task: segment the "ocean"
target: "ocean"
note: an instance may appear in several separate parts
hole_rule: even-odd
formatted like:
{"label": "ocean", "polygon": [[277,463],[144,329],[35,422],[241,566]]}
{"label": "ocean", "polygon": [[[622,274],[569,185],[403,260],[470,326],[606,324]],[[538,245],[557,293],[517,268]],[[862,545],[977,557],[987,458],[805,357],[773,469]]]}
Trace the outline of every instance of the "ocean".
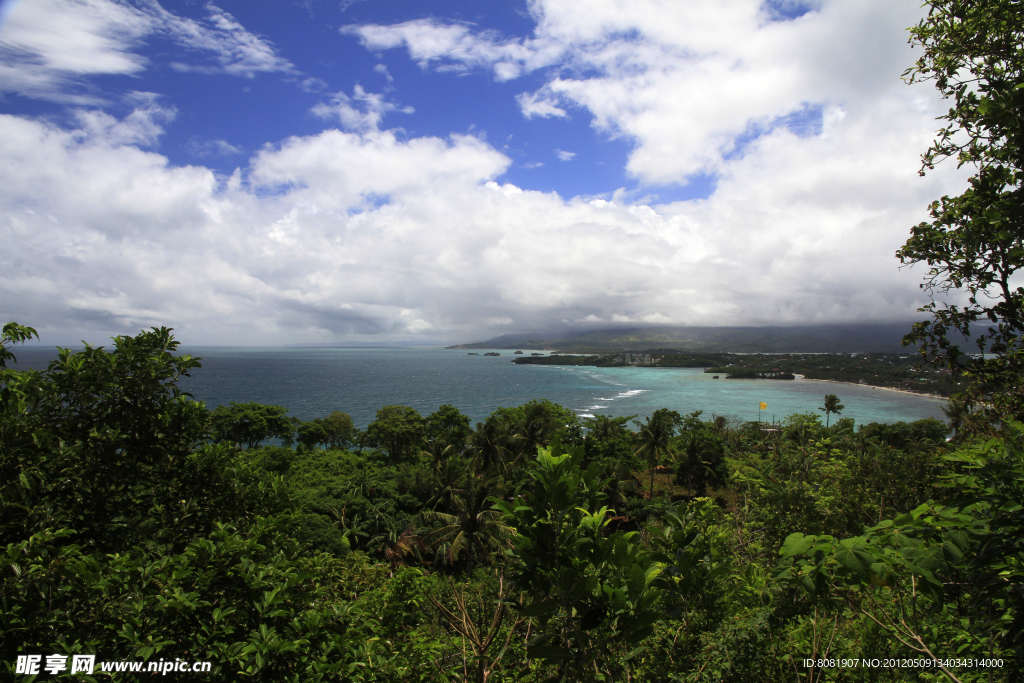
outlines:
{"label": "ocean", "polygon": [[[826,394],[837,394],[845,408],[840,416],[853,418],[858,423],[912,421],[929,417],[944,419],[941,399],[857,385],[806,380],[717,380],[695,368],[603,368],[568,366],[515,365],[510,350],[496,350],[502,356],[484,356],[486,349],[473,350],[481,355],[470,356],[466,350],[423,347],[401,348],[294,348],[183,347],[179,351],[203,358],[201,367],[179,385],[211,408],[223,403],[252,401],[285,406],[291,415],[306,421],[339,410],[350,414],[357,427],[365,428],[380,407],[393,404],[412,406],[426,416],[443,404],[453,404],[474,422],[482,421],[499,406],[518,406],[532,399],[549,399],[583,415],[646,416],[663,407],[685,414],[702,409],[704,420],[719,415],[749,420],[779,420],[796,412],[818,412]],[[51,349],[16,347],[17,369],[42,368],[56,355]],[[760,401],[767,403],[768,410],[758,411]]]}

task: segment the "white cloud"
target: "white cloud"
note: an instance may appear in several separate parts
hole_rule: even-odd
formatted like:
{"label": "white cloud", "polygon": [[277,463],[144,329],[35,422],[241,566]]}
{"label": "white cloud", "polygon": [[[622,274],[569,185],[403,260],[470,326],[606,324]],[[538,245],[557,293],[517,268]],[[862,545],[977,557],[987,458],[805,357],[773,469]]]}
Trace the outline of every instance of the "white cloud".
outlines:
{"label": "white cloud", "polygon": [[326,91],[328,88],[328,84],[321,79],[313,77],[307,77],[300,82],[300,86],[303,91],[309,93],[320,93]]}
{"label": "white cloud", "polygon": [[221,73],[249,77],[261,72],[293,72],[294,68],[288,61],[278,55],[271,44],[261,37],[249,32],[230,14],[210,3],[206,5],[207,17],[203,23],[177,16],[163,9],[153,0],[149,0],[146,7],[158,22],[159,29],[178,44],[210,55],[216,60],[216,65],[203,65],[175,62],[171,66],[179,71],[193,71],[203,73]]}
{"label": "white cloud", "polygon": [[241,154],[245,151],[240,147],[233,145],[226,141],[221,139],[213,140],[203,140],[194,137],[189,140],[186,145],[186,150],[191,154],[199,158],[222,157],[233,157]]}
{"label": "white cloud", "polygon": [[375,72],[379,73],[385,77],[389,83],[393,83],[394,79],[387,68],[385,64],[377,64],[374,68]]}
{"label": "white cloud", "polygon": [[72,2],[65,0],[37,0],[33,2],[19,2],[12,8],[0,35],[0,90],[29,96],[85,103],[95,101],[95,97],[89,94],[65,92],[69,85],[84,77],[99,74],[134,74],[146,68],[146,60],[132,51],[139,41],[152,30],[151,19],[135,8],[103,0]]}
{"label": "white cloud", "polygon": [[560,161],[569,161],[573,159],[576,155],[576,153],[557,149],[553,151]]}
{"label": "white cloud", "polygon": [[121,121],[97,109],[79,109],[73,113],[81,128],[80,134],[83,138],[101,142],[111,146],[135,145],[141,147],[153,147],[165,130],[159,123],[172,121],[176,113],[173,108],[165,108],[153,102],[136,109]]}
{"label": "white cloud", "polygon": [[402,47],[424,68],[447,70],[493,69],[499,81],[545,68],[546,82],[540,89],[516,97],[524,117],[566,117],[568,107],[584,108],[593,116],[593,125],[607,135],[626,137],[636,145],[626,169],[641,181],[653,184],[683,183],[695,173],[719,173],[739,139],[784,123],[787,117],[815,105],[817,109],[870,102],[883,91],[901,89],[900,75],[913,56],[906,44],[906,27],[916,22],[922,12],[915,4],[876,0],[852,3],[841,0],[824,0],[794,21],[771,21],[770,13],[792,13],[797,5],[782,2],[769,9],[761,0],[730,0],[718,3],[645,0],[624,4],[615,0],[590,0],[583,9],[576,0],[539,0],[529,5],[538,27],[530,38],[503,37],[492,31],[477,31],[471,26],[423,19],[390,26],[348,26],[343,31],[359,36],[365,46],[377,50]]}
{"label": "white cloud", "polygon": [[558,117],[559,118],[567,118],[569,114],[563,109],[556,106],[557,98],[548,93],[536,92],[538,93],[522,93],[517,95],[516,99],[524,116],[528,119],[537,117],[544,118]]}
{"label": "white cloud", "polygon": [[475,68],[486,67],[493,70],[497,80],[509,80],[542,64],[551,63],[562,50],[552,46],[529,45],[518,39],[503,39],[494,31],[474,32],[470,24],[445,24],[429,19],[409,21],[391,26],[375,25],[351,25],[340,28],[343,34],[356,35],[369,50],[383,50],[404,46],[421,67],[460,72]]}
{"label": "white cloud", "polygon": [[205,6],[207,17],[201,22],[168,12],[154,0],[138,0],[133,3],[110,0],[32,0],[15,3],[0,35],[0,91],[17,93],[29,97],[84,104],[96,104],[104,99],[88,87],[88,77],[104,74],[137,74],[148,67],[148,60],[137,52],[144,41],[159,36],[213,60],[206,63],[172,63],[177,70],[250,76],[259,72],[294,72],[292,65],[278,55],[266,40],[247,31],[229,14],[211,4]]}
{"label": "white cloud", "polygon": [[463,25],[420,20],[392,27],[347,27],[373,50],[402,46],[426,69],[494,69],[497,77],[549,67],[542,88],[518,98],[524,114],[561,117],[570,106],[588,111],[600,129],[635,142],[628,169],[645,182],[683,182],[698,170],[714,172],[718,184],[709,198],[661,205],[628,200],[625,191],[598,200],[525,190],[500,179],[512,160],[477,136],[412,137],[384,128],[384,116],[400,106],[359,87],[315,109],[344,128],[270,142],[227,180],[200,166],[176,166],[150,148],[171,112],[140,93],[134,113],[119,120],[95,109],[80,111],[73,130],[25,117],[0,115],[0,243],[19,246],[0,251],[0,295],[7,315],[66,342],[172,323],[189,342],[256,343],[432,336],[462,341],[495,332],[540,329],[567,321],[588,325],[666,322],[709,325],[906,320],[923,301],[919,271],[898,269],[893,253],[925,214],[930,199],[963,190],[965,171],[944,167],[920,180],[916,172],[942,109],[930,91],[903,86],[897,77],[911,58],[902,28],[915,22],[917,8],[878,0],[830,2],[794,21],[771,21],[757,2],[590,2],[584,12],[567,0],[532,3],[539,27],[530,39],[507,39]]}
{"label": "white cloud", "polygon": [[[249,177],[250,183],[259,190],[282,193],[288,201],[321,212],[325,210],[341,212],[362,208],[375,199],[393,195],[395,203],[410,197],[438,196],[449,190],[457,194],[484,180],[497,176],[507,168],[510,160],[476,138],[469,136],[453,136],[448,142],[437,138],[416,138],[406,142],[401,141],[391,132],[370,131],[363,134],[329,130],[316,136],[291,138],[274,147],[263,150],[252,159]],[[388,215],[389,207],[385,206],[380,210]]]}
{"label": "white cloud", "polygon": [[311,110],[314,114],[326,119],[337,119],[345,129],[357,131],[377,130],[385,114],[391,112],[410,114],[415,111],[411,106],[401,107],[386,100],[385,95],[366,92],[358,83],[350,97],[342,93],[333,94],[331,104],[320,103]]}
{"label": "white cloud", "polygon": [[917,154],[930,137],[921,124],[928,114],[912,113],[895,98],[869,115],[834,117],[823,135],[802,137],[780,128],[760,138],[729,164],[710,200],[653,206],[610,200],[569,199],[495,182],[511,161],[476,137],[399,139],[390,131],[328,132],[288,139],[253,156],[247,168],[224,184],[202,166],[176,167],[156,153],[141,151],[115,123],[67,130],[19,117],[0,116],[0,204],[0,241],[20,247],[0,253],[0,284],[7,316],[56,335],[102,341],[103,336],[170,322],[191,342],[311,341],[342,338],[439,336],[462,341],[505,329],[537,329],[571,320],[613,323],[749,324],[904,319],[921,303],[917,273],[897,270],[892,255],[911,226],[923,218],[927,200],[963,181],[949,168],[921,180],[916,176]]}
{"label": "white cloud", "polygon": [[496,81],[504,81],[513,80],[521,75],[522,71],[521,67],[514,62],[497,62],[493,67]]}

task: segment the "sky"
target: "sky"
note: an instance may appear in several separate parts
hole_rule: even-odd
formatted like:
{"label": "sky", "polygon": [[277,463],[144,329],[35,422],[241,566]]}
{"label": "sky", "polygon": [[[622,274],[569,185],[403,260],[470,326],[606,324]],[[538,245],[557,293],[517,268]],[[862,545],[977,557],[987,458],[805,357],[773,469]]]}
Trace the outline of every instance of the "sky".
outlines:
{"label": "sky", "polygon": [[47,345],[104,341],[154,326],[168,326],[186,344],[279,345],[297,343],[456,343],[510,333],[657,325],[740,326],[908,321],[922,318],[924,266],[902,269],[894,254],[936,198],[964,190],[968,171],[945,165],[920,177],[920,161],[947,107],[929,83],[907,85],[900,77],[918,56],[906,32],[924,16],[917,0],[243,0],[0,0],[0,317],[35,327]]}

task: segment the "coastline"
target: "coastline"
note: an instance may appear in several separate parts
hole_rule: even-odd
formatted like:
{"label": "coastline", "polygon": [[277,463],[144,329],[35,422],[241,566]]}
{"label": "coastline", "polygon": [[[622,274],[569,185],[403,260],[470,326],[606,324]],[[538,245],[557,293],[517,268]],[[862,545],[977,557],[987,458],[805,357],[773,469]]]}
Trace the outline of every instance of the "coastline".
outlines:
{"label": "coastline", "polygon": [[833,380],[815,379],[807,378],[802,375],[797,374],[796,377],[801,381],[825,382],[864,387],[914,395],[919,396],[924,396],[946,401],[948,398],[935,393],[921,392],[874,385],[849,382],[845,382],[837,380]]}

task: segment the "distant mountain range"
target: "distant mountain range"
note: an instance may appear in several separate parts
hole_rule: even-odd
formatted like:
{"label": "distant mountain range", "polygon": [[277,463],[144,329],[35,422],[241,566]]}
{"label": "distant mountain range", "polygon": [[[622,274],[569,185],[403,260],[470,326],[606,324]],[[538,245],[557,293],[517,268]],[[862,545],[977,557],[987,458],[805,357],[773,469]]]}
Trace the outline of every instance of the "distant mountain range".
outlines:
{"label": "distant mountain range", "polygon": [[544,338],[539,335],[519,334],[504,335],[480,342],[452,346],[447,348],[552,350],[571,353],[597,353],[614,350],[633,351],[663,349],[693,352],[784,353],[914,352],[914,348],[902,347],[901,338],[912,330],[910,322],[894,324],[858,324],[776,327],[678,327],[662,326],[590,331],[566,334],[558,338]]}

